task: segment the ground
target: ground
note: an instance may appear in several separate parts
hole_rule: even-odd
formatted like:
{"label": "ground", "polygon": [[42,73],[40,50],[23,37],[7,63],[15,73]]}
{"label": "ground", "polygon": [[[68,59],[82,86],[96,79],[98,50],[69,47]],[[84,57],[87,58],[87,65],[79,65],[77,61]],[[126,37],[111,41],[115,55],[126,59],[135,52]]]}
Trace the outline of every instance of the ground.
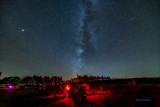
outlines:
{"label": "ground", "polygon": [[[160,107],[160,103],[158,99],[160,99],[160,84],[140,84],[135,86],[123,85],[112,84],[110,85],[103,84],[99,85],[99,84],[90,85],[90,90],[86,91],[86,101],[78,100],[78,101],[71,98],[68,98],[62,95],[58,95],[56,96],[52,94],[48,95],[44,92],[39,90],[33,89],[27,89],[23,90],[17,89],[0,89],[0,106],[3,107],[10,107],[15,106],[15,107],[19,106],[28,107],[48,107],[53,106],[62,107],[60,106],[67,107],[71,107],[75,106],[82,107],[97,107],[101,106],[101,107],[105,106],[114,107],[136,107]],[[104,88],[100,90],[99,86],[103,87]]]}

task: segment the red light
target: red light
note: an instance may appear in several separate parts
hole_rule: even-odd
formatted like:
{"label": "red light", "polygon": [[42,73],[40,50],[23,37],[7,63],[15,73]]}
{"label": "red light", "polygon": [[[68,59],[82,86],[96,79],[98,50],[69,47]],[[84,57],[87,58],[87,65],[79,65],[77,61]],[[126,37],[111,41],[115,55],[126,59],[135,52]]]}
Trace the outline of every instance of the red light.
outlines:
{"label": "red light", "polygon": [[67,90],[68,90],[69,92],[70,88],[67,84],[66,89]]}

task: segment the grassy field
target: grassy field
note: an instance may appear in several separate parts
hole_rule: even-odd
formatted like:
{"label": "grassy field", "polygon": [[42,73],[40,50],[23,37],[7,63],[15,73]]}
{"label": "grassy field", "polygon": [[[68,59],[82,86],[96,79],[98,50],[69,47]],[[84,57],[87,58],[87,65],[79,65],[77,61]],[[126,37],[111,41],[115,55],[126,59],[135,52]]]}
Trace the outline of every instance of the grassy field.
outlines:
{"label": "grassy field", "polygon": [[41,91],[33,89],[19,90],[21,89],[0,89],[0,106],[14,106],[12,105],[20,103],[26,99],[27,99],[39,96],[44,96],[44,92],[43,94]]}

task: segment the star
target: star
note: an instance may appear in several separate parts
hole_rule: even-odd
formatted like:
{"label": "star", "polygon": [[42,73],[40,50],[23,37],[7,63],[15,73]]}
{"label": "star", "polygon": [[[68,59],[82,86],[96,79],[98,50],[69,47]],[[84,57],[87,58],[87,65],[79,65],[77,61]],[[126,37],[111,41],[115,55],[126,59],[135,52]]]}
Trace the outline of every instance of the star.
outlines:
{"label": "star", "polygon": [[22,32],[24,32],[26,30],[22,28],[21,31]]}

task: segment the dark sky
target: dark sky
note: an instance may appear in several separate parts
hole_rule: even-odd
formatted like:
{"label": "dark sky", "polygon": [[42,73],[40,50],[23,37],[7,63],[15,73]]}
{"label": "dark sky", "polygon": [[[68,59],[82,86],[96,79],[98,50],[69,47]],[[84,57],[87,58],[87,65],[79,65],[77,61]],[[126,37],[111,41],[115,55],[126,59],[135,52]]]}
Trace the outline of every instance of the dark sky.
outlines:
{"label": "dark sky", "polygon": [[3,71],[2,77],[9,76],[18,76],[22,77],[30,75],[52,76],[54,75],[59,76],[63,76],[64,79],[68,79],[77,75],[101,75],[121,78],[136,77],[149,77],[160,76],[160,0],[0,0],[0,71]]}

